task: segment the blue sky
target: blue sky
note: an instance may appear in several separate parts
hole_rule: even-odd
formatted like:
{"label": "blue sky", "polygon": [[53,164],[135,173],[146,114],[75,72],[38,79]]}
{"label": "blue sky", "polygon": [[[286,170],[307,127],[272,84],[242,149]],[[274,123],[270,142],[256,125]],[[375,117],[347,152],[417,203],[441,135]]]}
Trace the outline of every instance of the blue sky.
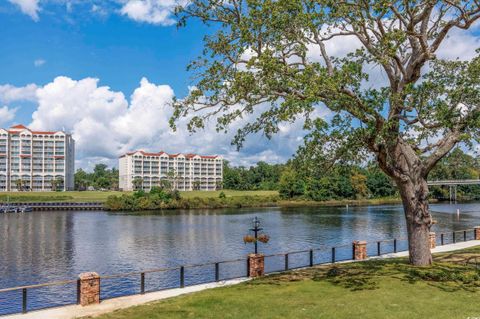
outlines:
{"label": "blue sky", "polygon": [[[167,121],[171,113],[167,105],[173,95],[181,97],[187,95],[191,75],[185,70],[188,63],[201,54],[203,37],[209,30],[199,22],[191,21],[186,28],[177,29],[172,13],[174,0],[0,0],[0,38],[2,43],[0,58],[0,127],[20,123],[42,130],[63,129],[72,132],[77,142],[77,166],[89,169],[98,162],[116,165],[118,156],[124,152],[135,149],[154,151],[207,153],[223,155],[235,164],[249,165],[261,160],[280,162],[287,160],[295,151],[302,138],[301,125],[285,126],[280,135],[272,140],[259,136],[250,139],[239,153],[230,143],[234,130],[226,134],[216,133],[212,124],[203,132],[190,136],[181,124],[177,133],[170,132]],[[111,104],[114,95],[117,99]]]}
{"label": "blue sky", "polygon": [[[244,120],[234,123],[228,133],[217,133],[212,122],[203,131],[191,136],[185,128],[186,120],[180,120],[177,133],[170,130],[168,120],[172,113],[169,104],[174,96],[184,97],[192,83],[186,69],[187,64],[202,53],[202,37],[211,30],[192,20],[186,28],[177,29],[172,11],[176,3],[188,0],[0,0],[0,128],[22,123],[34,129],[47,130],[63,129],[72,133],[76,141],[76,166],[89,169],[99,162],[117,166],[117,157],[128,151],[143,149],[148,151],[185,152],[222,155],[236,165],[249,165],[261,160],[269,162],[284,162],[294,154],[306,133],[302,128],[303,119],[281,125],[279,132],[271,141],[260,135],[250,137],[240,152],[230,143],[236,130],[253,117],[248,115]],[[455,30],[436,52],[439,57],[469,59],[476,55],[475,50],[480,47],[478,24],[466,32]],[[356,39],[334,39],[326,44],[330,55],[342,56],[360,47]],[[381,86],[387,77],[376,67],[369,70],[372,85]],[[332,114],[320,106],[316,115],[327,118]],[[318,59],[318,55],[313,48],[307,57],[313,60]]]}
{"label": "blue sky", "polygon": [[[29,83],[46,84],[59,74],[78,79],[86,77],[96,77],[113,89],[131,93],[143,76],[156,83],[168,83],[180,94],[186,94],[188,82],[188,75],[185,70],[187,64],[202,51],[202,37],[205,30],[201,24],[195,23],[184,29],[179,29],[174,25],[164,26],[134,21],[127,17],[110,12],[104,14],[92,13],[90,5],[74,5],[68,11],[66,5],[47,3],[39,13],[39,21],[34,21],[29,15],[22,13],[16,4],[1,0],[0,36],[3,44],[0,59],[0,82],[21,86]],[[34,60],[46,61],[43,65],[35,67]]]}

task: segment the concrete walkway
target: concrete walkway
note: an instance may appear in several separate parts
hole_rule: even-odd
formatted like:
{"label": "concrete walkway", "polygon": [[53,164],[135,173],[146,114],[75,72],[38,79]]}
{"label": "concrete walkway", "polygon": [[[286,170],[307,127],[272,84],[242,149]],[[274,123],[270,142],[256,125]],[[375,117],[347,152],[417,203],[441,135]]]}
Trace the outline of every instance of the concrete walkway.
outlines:
{"label": "concrete walkway", "polygon": [[91,316],[97,316],[120,309],[143,304],[150,302],[178,296],[185,294],[196,292],[208,289],[233,285],[249,280],[244,278],[214,283],[204,284],[155,292],[147,293],[143,295],[136,295],[116,298],[103,301],[100,304],[83,307],[79,305],[73,305],[29,312],[26,314],[20,314],[5,316],[0,316],[1,319],[70,319]]}
{"label": "concrete walkway", "polygon": [[[438,246],[430,251],[433,253],[438,253],[454,251],[463,249],[480,245],[480,240],[471,240],[469,241],[456,243],[454,244],[449,244],[441,246]],[[371,259],[380,258],[385,258],[404,257],[408,257],[409,254],[408,251],[402,251],[402,252],[387,254],[382,255],[378,257],[371,257]]]}
{"label": "concrete walkway", "polygon": [[[77,305],[73,305],[36,311],[32,311],[26,314],[20,314],[5,316],[0,316],[1,319],[71,319],[89,316],[96,316],[116,310],[130,307],[177,296],[213,288],[238,284],[250,280],[246,278],[232,280],[216,283],[212,283],[173,289],[162,291],[130,296],[116,298],[103,301],[100,304],[84,307]],[[473,240],[471,241],[463,242],[441,246],[432,249],[432,253],[448,252],[467,248],[480,245],[480,240]],[[374,257],[369,259],[403,257],[408,256],[408,251],[395,253]],[[344,261],[348,263],[353,261]]]}

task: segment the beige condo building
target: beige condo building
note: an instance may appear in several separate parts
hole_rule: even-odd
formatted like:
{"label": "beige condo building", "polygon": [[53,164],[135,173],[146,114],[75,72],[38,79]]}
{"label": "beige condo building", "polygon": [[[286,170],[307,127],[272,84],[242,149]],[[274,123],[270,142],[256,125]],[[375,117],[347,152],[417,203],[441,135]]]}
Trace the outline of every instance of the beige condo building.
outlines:
{"label": "beige condo building", "polygon": [[173,188],[179,190],[198,190],[211,191],[220,189],[223,179],[223,158],[220,156],[206,156],[194,154],[168,154],[164,152],[154,153],[150,153],[142,151],[137,151],[124,154],[119,159],[119,186],[121,190],[130,191],[139,188],[149,191],[152,187],[161,185],[163,180],[169,181]]}
{"label": "beige condo building", "polygon": [[0,129],[0,191],[43,191],[66,190],[73,190],[74,186],[74,147],[75,143],[71,135],[61,131],[38,131],[32,130],[23,125],[16,125],[6,129]]}

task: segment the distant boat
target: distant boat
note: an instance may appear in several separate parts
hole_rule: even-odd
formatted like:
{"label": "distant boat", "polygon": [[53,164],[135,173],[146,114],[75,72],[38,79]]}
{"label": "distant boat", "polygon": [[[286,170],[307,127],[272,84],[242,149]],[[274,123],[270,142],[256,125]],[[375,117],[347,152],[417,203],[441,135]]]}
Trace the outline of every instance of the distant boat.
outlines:
{"label": "distant boat", "polygon": [[17,207],[11,206],[2,206],[1,208],[0,206],[0,211],[3,213],[17,213],[19,211]]}
{"label": "distant boat", "polygon": [[30,206],[24,206],[26,205],[19,207],[19,212],[23,213],[28,212],[32,212],[33,210],[34,209]]}
{"label": "distant boat", "polygon": [[33,210],[34,209],[30,206],[25,206],[27,205],[21,206],[13,206],[8,205],[4,206],[0,206],[0,213],[19,213],[32,212]]}

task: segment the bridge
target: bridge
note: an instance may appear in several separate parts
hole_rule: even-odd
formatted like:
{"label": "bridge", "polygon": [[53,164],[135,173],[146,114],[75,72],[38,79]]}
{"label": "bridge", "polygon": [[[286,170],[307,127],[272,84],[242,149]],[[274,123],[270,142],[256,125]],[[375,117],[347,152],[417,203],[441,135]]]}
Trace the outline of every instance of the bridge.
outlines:
{"label": "bridge", "polygon": [[445,180],[427,181],[428,186],[449,186],[449,196],[450,202],[454,201],[455,203],[457,199],[457,186],[460,185],[480,185],[480,179],[465,179],[463,180]]}
{"label": "bridge", "polygon": [[448,186],[467,185],[480,185],[480,179],[466,179],[464,180],[443,180],[429,181],[426,183],[430,186]]}

